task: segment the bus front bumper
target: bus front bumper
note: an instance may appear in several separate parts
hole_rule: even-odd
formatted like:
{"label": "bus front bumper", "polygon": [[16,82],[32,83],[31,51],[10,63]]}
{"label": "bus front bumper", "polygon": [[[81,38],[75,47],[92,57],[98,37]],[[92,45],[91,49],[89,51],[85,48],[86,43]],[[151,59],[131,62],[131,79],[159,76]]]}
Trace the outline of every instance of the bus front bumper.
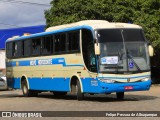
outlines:
{"label": "bus front bumper", "polygon": [[120,92],[125,92],[138,91],[142,91],[149,90],[151,85],[151,80],[147,80],[149,81],[138,82],[134,82],[120,83],[107,83],[99,81],[99,93],[105,93]]}

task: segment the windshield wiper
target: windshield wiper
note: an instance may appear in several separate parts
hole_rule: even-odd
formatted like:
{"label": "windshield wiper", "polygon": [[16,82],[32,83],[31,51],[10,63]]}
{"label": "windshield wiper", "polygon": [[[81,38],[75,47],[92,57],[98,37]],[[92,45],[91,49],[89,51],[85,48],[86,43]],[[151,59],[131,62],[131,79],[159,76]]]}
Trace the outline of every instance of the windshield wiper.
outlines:
{"label": "windshield wiper", "polygon": [[[125,41],[123,33],[123,30],[121,30],[121,34],[122,36],[123,42],[125,53],[127,58],[131,59],[132,61],[135,65],[138,71],[142,71],[141,70],[140,68],[134,60],[132,56],[129,54],[128,50],[125,45]],[[127,64],[127,71],[129,71],[128,63],[128,59],[126,60]]]}
{"label": "windshield wiper", "polygon": [[128,51],[128,48],[127,51],[127,58],[131,59],[132,61],[135,65],[139,72],[140,71],[142,70],[140,68],[133,58]]}

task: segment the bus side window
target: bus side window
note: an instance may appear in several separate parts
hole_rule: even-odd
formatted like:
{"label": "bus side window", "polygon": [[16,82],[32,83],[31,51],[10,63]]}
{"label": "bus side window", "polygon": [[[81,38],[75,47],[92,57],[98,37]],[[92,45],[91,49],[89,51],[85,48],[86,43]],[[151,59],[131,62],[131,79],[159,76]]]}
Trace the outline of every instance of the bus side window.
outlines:
{"label": "bus side window", "polygon": [[53,34],[51,37],[52,44],[51,49],[52,47],[52,54],[56,53],[55,52],[55,36]]}
{"label": "bus side window", "polygon": [[62,52],[66,51],[66,34],[64,33],[61,34],[60,45],[60,51]]}
{"label": "bus side window", "polygon": [[68,50],[71,51],[78,51],[79,49],[79,31],[74,31],[69,33],[68,34]]}
{"label": "bus side window", "polygon": [[13,47],[12,44],[14,43],[11,42],[7,43],[7,50],[6,48],[7,52],[6,51],[7,55],[6,53],[7,58],[12,58],[12,53],[13,49],[11,48]]}
{"label": "bus side window", "polygon": [[25,40],[24,43],[24,51],[23,49],[24,53],[24,56],[27,57],[31,55],[31,46],[32,48],[31,44],[31,40]]}
{"label": "bus side window", "polygon": [[66,50],[66,33],[58,33],[60,34],[56,34],[54,38],[54,44],[55,50],[54,48],[55,52],[56,53],[60,53],[60,52],[64,53]]}
{"label": "bus side window", "polygon": [[94,45],[92,41],[91,43],[89,43],[87,50],[88,48],[87,52],[88,50],[88,55],[87,55],[89,59],[88,63],[89,65],[88,64],[88,69],[93,72],[96,72],[96,66],[97,68],[96,63],[96,58],[94,50]]}
{"label": "bus side window", "polygon": [[82,49],[84,62],[88,70],[92,72],[97,72],[97,65],[96,58],[94,50],[94,43],[92,34],[90,30],[82,29]]}
{"label": "bus side window", "polygon": [[44,55],[48,55],[53,53],[53,43],[52,36],[45,36],[44,38],[43,36],[42,43],[42,54]]}
{"label": "bus side window", "polygon": [[32,39],[32,55],[40,55],[40,54],[41,50],[40,52],[41,48],[41,39],[39,38],[34,38],[36,39]]}
{"label": "bus side window", "polygon": [[13,51],[12,56],[15,57],[16,57],[17,51],[17,43],[15,42],[13,42],[12,53]]}
{"label": "bus side window", "polygon": [[55,37],[54,41],[55,47],[55,53],[58,53],[60,50],[60,34],[56,34]]}
{"label": "bus side window", "polygon": [[14,52],[15,56],[16,57],[21,57],[22,55],[22,41],[16,41],[15,44],[15,54]]}

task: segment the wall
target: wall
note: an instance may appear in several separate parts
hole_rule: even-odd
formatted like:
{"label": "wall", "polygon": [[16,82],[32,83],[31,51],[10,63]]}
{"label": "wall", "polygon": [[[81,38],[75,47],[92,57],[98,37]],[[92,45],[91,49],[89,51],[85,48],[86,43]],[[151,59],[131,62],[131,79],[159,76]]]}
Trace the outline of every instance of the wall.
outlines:
{"label": "wall", "polygon": [[6,69],[5,60],[5,50],[0,50],[0,74],[5,74],[5,67]]}

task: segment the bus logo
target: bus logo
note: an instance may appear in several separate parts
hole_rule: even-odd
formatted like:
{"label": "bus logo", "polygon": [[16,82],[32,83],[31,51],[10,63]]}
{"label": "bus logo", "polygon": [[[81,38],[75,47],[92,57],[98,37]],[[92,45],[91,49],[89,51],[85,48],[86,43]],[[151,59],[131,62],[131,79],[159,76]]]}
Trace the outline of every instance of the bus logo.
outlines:
{"label": "bus logo", "polygon": [[130,69],[134,68],[134,64],[131,60],[129,63],[129,68],[132,68]]}

